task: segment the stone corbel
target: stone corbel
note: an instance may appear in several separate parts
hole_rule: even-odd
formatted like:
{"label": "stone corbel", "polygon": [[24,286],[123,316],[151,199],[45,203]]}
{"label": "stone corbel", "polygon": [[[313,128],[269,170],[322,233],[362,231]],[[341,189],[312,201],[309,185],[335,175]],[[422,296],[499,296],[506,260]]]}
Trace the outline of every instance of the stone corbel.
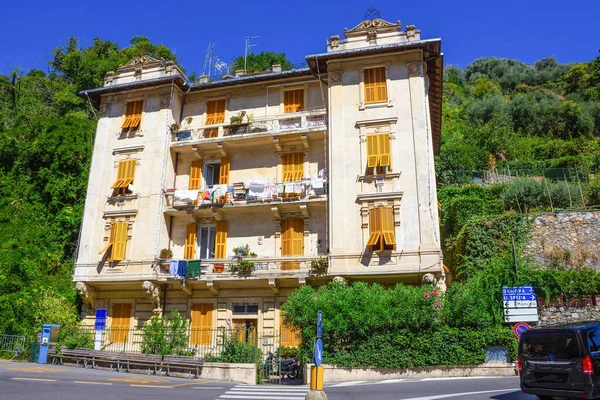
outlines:
{"label": "stone corbel", "polygon": [[410,62],[406,63],[406,65],[408,72],[408,76],[411,77],[417,77],[422,76],[422,63],[419,61],[415,62]]}
{"label": "stone corbel", "polygon": [[302,215],[304,219],[309,219],[310,217],[309,212],[308,214],[308,209],[307,205],[300,205],[300,210]]}
{"label": "stone corbel", "polygon": [[223,143],[218,143],[217,146],[217,148],[219,152],[223,158],[227,157],[227,152],[225,150]]}
{"label": "stone corbel", "polygon": [[213,281],[211,280],[206,282],[208,290],[215,296],[218,296],[219,292],[219,290],[218,285]]}
{"label": "stone corbel", "polygon": [[425,285],[436,285],[437,281],[437,280],[436,276],[432,273],[427,273],[423,275],[422,279],[422,283]]}
{"label": "stone corbel", "polygon": [[282,220],[281,215],[278,205],[277,207],[276,205],[271,207],[271,211],[273,214],[276,220]]}
{"label": "stone corbel", "polygon": [[269,278],[268,283],[270,288],[276,296],[277,295],[279,294],[279,288],[277,287],[275,278]]}
{"label": "stone corbel", "polygon": [[282,151],[281,143],[279,138],[273,138],[273,143],[277,151],[277,152],[281,153]]}
{"label": "stone corbel", "polygon": [[181,282],[181,287],[182,291],[184,291],[187,295],[192,296],[192,291],[188,286],[187,288],[185,280],[184,278]]}
{"label": "stone corbel", "polygon": [[214,221],[219,221],[219,222],[223,221],[223,217],[222,210],[219,208],[212,208],[211,210],[213,218],[216,220]]}
{"label": "stone corbel", "polygon": [[300,137],[305,150],[308,151],[310,149],[308,141],[307,135],[301,135]]}
{"label": "stone corbel", "polygon": [[95,288],[83,282],[76,282],[76,289],[83,302],[89,305],[91,309],[95,309],[96,303],[96,294],[97,292]]}
{"label": "stone corbel", "polygon": [[394,218],[394,225],[397,226],[401,226],[401,225],[400,204],[394,204],[393,208]]}
{"label": "stone corbel", "polygon": [[149,281],[145,281],[142,283],[142,287],[146,295],[152,302],[154,308],[153,313],[158,314],[162,313],[161,303],[162,293],[162,289],[157,285],[153,282]]}
{"label": "stone corbel", "polygon": [[303,286],[306,285],[306,276],[299,276],[298,279],[299,286]]}

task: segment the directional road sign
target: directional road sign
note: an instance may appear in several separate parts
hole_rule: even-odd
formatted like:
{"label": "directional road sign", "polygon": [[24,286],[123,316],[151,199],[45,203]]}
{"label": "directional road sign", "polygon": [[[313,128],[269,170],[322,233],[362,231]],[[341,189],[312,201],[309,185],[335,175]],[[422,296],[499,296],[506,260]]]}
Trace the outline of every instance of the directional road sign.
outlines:
{"label": "directional road sign", "polygon": [[323,350],[323,345],[321,339],[317,339],[315,343],[315,348],[314,352],[315,364],[317,366],[321,366],[322,364]]}
{"label": "directional road sign", "polygon": [[321,339],[322,335],[322,311],[320,310],[318,310],[318,314],[317,329],[317,338]]}

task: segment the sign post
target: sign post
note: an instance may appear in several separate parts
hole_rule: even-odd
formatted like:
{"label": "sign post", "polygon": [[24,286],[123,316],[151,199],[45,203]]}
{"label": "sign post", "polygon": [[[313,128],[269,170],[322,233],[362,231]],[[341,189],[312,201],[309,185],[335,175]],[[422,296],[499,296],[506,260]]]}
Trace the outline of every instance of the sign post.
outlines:
{"label": "sign post", "polygon": [[502,289],[505,321],[506,323],[529,322],[538,322],[537,295],[536,297],[535,289],[531,286],[521,286],[519,287],[503,287]]}
{"label": "sign post", "polygon": [[317,391],[323,391],[323,369],[322,365],[323,357],[323,344],[321,339],[322,335],[322,311],[318,309],[317,326],[317,338],[314,343],[314,358],[315,366],[313,371],[311,371],[311,382],[310,389]]}
{"label": "sign post", "polygon": [[94,323],[95,329],[95,333],[94,350],[101,351],[102,334],[106,327],[107,309],[97,309],[96,312],[95,325]]}

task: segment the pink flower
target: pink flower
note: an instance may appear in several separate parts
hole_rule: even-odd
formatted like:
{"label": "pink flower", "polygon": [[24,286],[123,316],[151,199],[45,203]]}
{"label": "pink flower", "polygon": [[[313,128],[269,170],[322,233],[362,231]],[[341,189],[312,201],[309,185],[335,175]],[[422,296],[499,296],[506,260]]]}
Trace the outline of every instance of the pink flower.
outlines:
{"label": "pink flower", "polygon": [[434,303],[435,307],[440,307],[441,303],[440,305],[440,302],[436,302]]}
{"label": "pink flower", "polygon": [[429,292],[428,291],[424,293],[424,298],[429,298]]}
{"label": "pink flower", "polygon": [[439,294],[438,290],[436,289],[435,289],[432,294],[434,295],[432,296],[438,296]]}
{"label": "pink flower", "polygon": [[314,299],[312,300],[317,301],[317,297],[316,296],[312,298]]}

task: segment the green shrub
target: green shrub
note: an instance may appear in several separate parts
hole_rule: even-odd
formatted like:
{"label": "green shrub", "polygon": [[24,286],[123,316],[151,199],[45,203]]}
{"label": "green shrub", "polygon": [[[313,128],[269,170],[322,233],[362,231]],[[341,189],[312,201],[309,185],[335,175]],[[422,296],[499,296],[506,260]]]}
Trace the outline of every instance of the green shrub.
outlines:
{"label": "green shrub", "polygon": [[189,341],[188,330],[188,321],[180,316],[177,310],[171,313],[170,319],[166,316],[153,316],[142,328],[142,337],[141,352],[145,354],[170,355],[189,355],[188,346]]}
{"label": "green shrub", "polygon": [[69,326],[64,328],[60,327],[59,334],[56,348],[59,349],[62,347],[66,347],[70,349],[94,349],[94,331],[81,329],[81,327],[73,326]]}

